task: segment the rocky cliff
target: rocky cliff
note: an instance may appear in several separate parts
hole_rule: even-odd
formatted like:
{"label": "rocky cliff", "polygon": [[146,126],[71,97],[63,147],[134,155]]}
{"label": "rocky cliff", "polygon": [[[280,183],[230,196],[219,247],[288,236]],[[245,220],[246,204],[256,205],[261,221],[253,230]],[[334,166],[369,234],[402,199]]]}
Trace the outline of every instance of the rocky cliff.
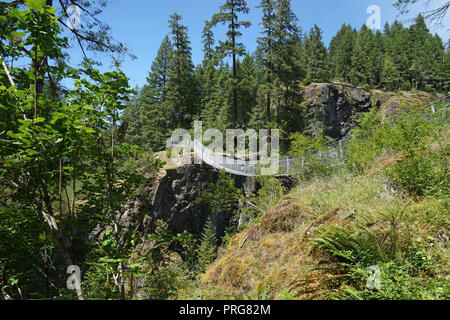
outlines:
{"label": "rocky cliff", "polygon": [[357,112],[365,112],[369,110],[372,104],[369,93],[360,88],[355,87],[342,84],[330,84],[316,83],[306,87],[304,93],[306,101],[305,103],[306,113],[308,116],[307,123],[314,119],[322,124],[325,129],[325,134],[331,138],[339,139],[347,135],[355,124]]}
{"label": "rocky cliff", "polygon": [[339,139],[351,133],[351,129],[355,126],[358,113],[369,111],[372,106],[376,106],[382,114],[387,115],[394,113],[402,107],[415,104],[423,105],[442,98],[442,94],[437,94],[419,91],[403,91],[399,90],[394,92],[378,90],[374,89],[367,91],[362,88],[342,83],[314,83],[303,89],[305,112],[307,116],[305,120],[307,124],[314,120],[319,122],[325,130],[325,134],[330,137],[335,139]]}

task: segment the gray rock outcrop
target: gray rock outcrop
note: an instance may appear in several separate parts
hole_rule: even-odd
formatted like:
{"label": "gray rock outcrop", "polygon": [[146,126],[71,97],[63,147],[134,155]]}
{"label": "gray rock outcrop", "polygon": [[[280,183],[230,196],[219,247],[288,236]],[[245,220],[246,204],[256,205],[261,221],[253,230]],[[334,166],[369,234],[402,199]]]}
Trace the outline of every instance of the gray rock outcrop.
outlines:
{"label": "gray rock outcrop", "polygon": [[310,115],[306,120],[308,122],[314,120],[319,121],[325,129],[325,134],[330,137],[336,139],[340,139],[349,133],[355,124],[357,113],[369,111],[371,104],[371,98],[369,94],[361,88],[350,86],[344,84],[324,83],[313,83],[305,89],[305,100],[306,114]]}

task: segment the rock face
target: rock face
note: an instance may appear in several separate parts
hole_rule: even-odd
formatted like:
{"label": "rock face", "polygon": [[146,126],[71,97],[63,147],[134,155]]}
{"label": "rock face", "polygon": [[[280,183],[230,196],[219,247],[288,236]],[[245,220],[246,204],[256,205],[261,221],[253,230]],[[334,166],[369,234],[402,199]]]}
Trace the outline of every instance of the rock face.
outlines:
{"label": "rock face", "polygon": [[307,122],[312,121],[314,117],[319,122],[325,127],[325,134],[330,137],[337,139],[341,138],[348,134],[355,123],[357,112],[365,112],[369,110],[371,106],[371,98],[369,94],[362,89],[355,87],[342,84],[335,84],[313,83],[305,89],[305,104],[307,114],[314,115],[308,118]]}
{"label": "rock face", "polygon": [[[204,203],[196,203],[195,200],[199,198],[202,191],[209,187],[209,185],[218,181],[219,177],[219,172],[206,165],[191,165],[171,170],[168,170],[166,175],[158,183],[151,206],[151,217],[154,219],[161,219],[168,223],[170,230],[174,233],[180,233],[186,230],[196,236],[200,235],[209,215],[213,223],[219,236],[223,235],[226,227],[229,226],[232,218],[230,214],[219,212],[211,212],[210,208]],[[244,177],[234,177],[236,182],[235,187],[242,188],[245,181]]]}
{"label": "rock face", "polygon": [[[166,171],[166,175],[153,184],[146,187],[144,195],[134,201],[130,201],[117,215],[115,220],[124,233],[135,232],[143,237],[153,232],[154,220],[162,220],[168,224],[169,231],[174,235],[186,231],[196,238],[200,237],[208,216],[216,228],[217,237],[221,238],[224,234],[227,227],[231,226],[233,218],[232,213],[212,212],[207,204],[195,201],[201,196],[202,192],[212,184],[217,182],[220,176],[219,171],[207,165],[202,165],[189,165]],[[261,186],[252,178],[232,175],[236,187],[247,193],[253,192]],[[294,183],[293,178],[287,177],[280,177],[281,184],[290,190]],[[89,241],[95,239],[105,230],[99,225],[89,234]],[[109,226],[107,230],[112,230],[113,226]]]}

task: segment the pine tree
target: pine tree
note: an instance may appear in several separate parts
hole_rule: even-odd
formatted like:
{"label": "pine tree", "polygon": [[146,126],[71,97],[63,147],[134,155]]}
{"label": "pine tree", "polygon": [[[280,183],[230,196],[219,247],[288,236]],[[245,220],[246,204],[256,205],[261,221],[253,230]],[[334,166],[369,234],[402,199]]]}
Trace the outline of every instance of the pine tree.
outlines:
{"label": "pine tree", "polygon": [[207,71],[209,70],[209,75],[204,74],[203,77],[204,81],[207,81],[212,86],[207,89],[211,95],[207,96],[204,96],[202,101],[203,105],[202,109],[201,118],[203,120],[205,128],[216,128],[225,132],[225,129],[230,126],[232,120],[230,116],[231,101],[230,92],[231,84],[230,69],[228,65],[222,62],[216,70],[210,66]]}
{"label": "pine tree", "polygon": [[328,64],[327,49],[322,41],[322,30],[316,25],[314,25],[305,41],[304,45],[305,49],[304,56],[306,62],[307,76],[311,81],[318,82],[324,82],[329,80],[329,69]]}
{"label": "pine tree", "polygon": [[427,52],[428,62],[430,65],[430,75],[429,84],[432,89],[439,91],[446,91],[445,82],[450,81],[450,74],[448,70],[448,65],[446,68],[446,55],[445,48],[443,44],[442,39],[437,35],[436,35],[429,40],[430,45],[427,48]]}
{"label": "pine tree", "polygon": [[357,34],[356,30],[349,25],[343,23],[343,25],[336,35],[332,39],[329,48],[329,59],[331,66],[333,70],[333,75],[335,79],[341,79],[345,81],[350,81],[350,72],[352,64],[352,60],[353,52]]}
{"label": "pine tree", "polygon": [[397,81],[398,76],[398,72],[397,69],[390,56],[385,56],[383,60],[382,75],[382,85],[388,89],[389,90],[390,90],[394,89]]}
{"label": "pine tree", "polygon": [[127,128],[125,136],[125,140],[128,144],[133,145],[137,145],[144,149],[149,149],[150,147],[147,143],[143,130],[143,123],[146,119],[144,120],[142,116],[142,111],[140,99],[142,89],[135,88],[136,94],[131,97],[124,112],[122,116],[122,123],[127,123]]}
{"label": "pine tree", "polygon": [[172,38],[173,50],[170,61],[169,75],[167,85],[167,105],[172,115],[172,122],[176,126],[171,126],[173,130],[177,127],[189,127],[194,117],[198,112],[196,105],[197,96],[194,75],[194,68],[191,57],[191,48],[187,33],[187,27],[181,24],[182,17],[176,13],[171,16],[169,23]]}
{"label": "pine tree", "polygon": [[210,21],[205,21],[204,30],[203,28],[202,35],[202,39],[204,58],[202,64],[204,67],[208,64],[212,62],[214,66],[217,64],[217,54],[214,47],[215,43],[214,34],[212,30],[212,25]]}
{"label": "pine tree", "polygon": [[[291,113],[300,98],[299,86],[297,84],[297,80],[302,80],[305,76],[305,72],[301,61],[301,57],[297,55],[298,47],[301,43],[302,35],[302,30],[297,24],[298,18],[291,8],[291,0],[278,0],[276,4],[277,10],[275,31],[276,29],[277,56],[279,57],[277,63],[277,79],[280,85],[275,87],[278,92],[278,96],[275,105],[275,117],[278,125],[285,119],[292,119]],[[284,104],[284,108],[280,111],[281,103],[280,99],[283,99]]]}
{"label": "pine tree", "polygon": [[252,56],[248,52],[242,61],[239,65],[238,72],[239,70],[238,96],[240,97],[238,107],[241,117],[239,120],[238,125],[240,128],[244,128],[248,127],[250,120],[251,114],[252,114],[257,103],[257,99],[258,81],[257,83],[255,64]]}
{"label": "pine tree", "polygon": [[383,81],[383,66],[384,62],[383,59],[385,51],[385,39],[383,35],[380,30],[377,30],[375,36],[375,50],[377,54],[377,61],[376,82],[374,82],[378,85],[381,85]]}
{"label": "pine tree", "polygon": [[245,0],[225,0],[225,4],[220,7],[220,12],[214,15],[212,19],[212,25],[216,25],[219,23],[226,25],[228,30],[226,34],[227,36],[227,40],[220,43],[220,49],[223,56],[232,56],[233,96],[233,127],[236,128],[238,117],[238,109],[237,66],[237,57],[244,55],[244,47],[242,43],[237,42],[237,39],[243,34],[239,31],[242,27],[247,28],[252,24],[248,21],[243,21],[239,20],[239,14],[249,14],[249,9]]}
{"label": "pine tree", "polygon": [[411,60],[412,52],[411,54],[410,34],[409,30],[405,28],[399,21],[395,21],[389,28],[385,27],[385,41],[386,51],[387,55],[391,58],[398,72],[397,81],[395,87],[398,88],[403,87],[401,88],[408,89],[410,86],[410,81],[409,71]]}
{"label": "pine tree", "polygon": [[173,49],[171,42],[167,34],[161,44],[158,50],[156,58],[152,64],[151,69],[147,78],[147,82],[152,91],[153,96],[156,101],[162,103],[166,101],[167,95],[167,86],[168,76]]}
{"label": "pine tree", "polygon": [[140,106],[139,122],[141,126],[142,135],[142,139],[146,139],[143,143],[138,145],[146,149],[148,145],[152,151],[157,152],[165,149],[166,145],[166,140],[171,136],[170,115],[168,112],[167,103],[164,101],[158,101],[155,96],[155,89],[148,85],[144,85],[141,91],[139,100]]}
{"label": "pine tree", "polygon": [[265,72],[264,89],[266,96],[266,117],[267,123],[271,123],[271,103],[273,87],[273,81],[275,76],[277,63],[276,61],[279,56],[277,55],[276,34],[276,1],[272,0],[262,0],[260,4],[257,8],[261,8],[263,12],[262,20],[260,24],[264,30],[261,32],[264,36],[257,39],[259,45],[259,49],[262,54]]}
{"label": "pine tree", "polygon": [[[257,56],[259,60],[258,64],[263,70],[263,77],[259,91],[258,105],[265,104],[266,125],[272,126],[281,123],[284,118],[289,118],[289,109],[298,95],[298,86],[294,83],[305,76],[302,66],[298,48],[301,43],[301,28],[297,26],[298,19],[292,10],[290,0],[262,0],[258,7],[262,9],[263,15],[261,23],[263,36],[258,38]],[[275,121],[272,121],[271,109],[275,106]],[[265,102],[262,101],[261,94],[265,94]],[[260,117],[256,115],[255,120]],[[284,108],[281,107],[284,102]]]}
{"label": "pine tree", "polygon": [[376,83],[377,75],[377,61],[378,53],[375,44],[375,37],[372,31],[365,25],[363,25],[360,30],[356,38],[354,50],[353,52],[350,76],[353,84],[366,84],[371,86]]}
{"label": "pine tree", "polygon": [[[159,151],[165,149],[165,141],[170,135],[170,130],[173,126],[170,121],[171,117],[167,105],[167,86],[170,68],[170,61],[172,54],[172,45],[167,35],[162,42],[147,78],[147,82],[139,93],[138,100],[133,102],[126,111],[125,116],[131,128],[139,127],[135,131],[134,142],[145,150],[150,149],[154,151]],[[134,116],[132,118],[127,115],[129,114]]]}
{"label": "pine tree", "polygon": [[207,266],[208,265],[213,262],[216,257],[217,253],[216,254],[217,248],[216,228],[213,224],[209,216],[205,224],[201,238],[201,242],[199,246],[196,250],[197,256],[197,268],[199,272],[204,272]]}

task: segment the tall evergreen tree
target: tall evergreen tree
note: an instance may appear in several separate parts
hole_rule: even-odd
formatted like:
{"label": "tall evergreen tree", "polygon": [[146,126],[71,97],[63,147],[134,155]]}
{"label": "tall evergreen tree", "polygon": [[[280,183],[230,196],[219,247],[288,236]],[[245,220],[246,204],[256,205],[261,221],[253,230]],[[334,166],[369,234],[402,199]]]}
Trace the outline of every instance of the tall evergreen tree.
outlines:
{"label": "tall evergreen tree", "polygon": [[377,30],[375,36],[375,49],[377,57],[377,61],[376,82],[377,85],[381,85],[383,81],[383,66],[384,62],[383,59],[385,51],[385,40],[384,36],[380,30]]}
{"label": "tall evergreen tree", "polygon": [[390,90],[394,89],[397,81],[398,76],[398,72],[396,67],[391,57],[387,55],[386,54],[383,60],[382,73],[382,85],[389,90]]}
{"label": "tall evergreen tree", "polygon": [[385,27],[385,39],[386,53],[392,60],[397,70],[397,81],[394,88],[401,88],[407,89],[410,87],[409,76],[410,63],[412,54],[410,44],[410,33],[399,21],[395,21],[388,29],[388,26]]}
{"label": "tall evergreen tree", "polygon": [[340,79],[346,81],[350,81],[350,72],[352,63],[352,59],[355,42],[357,34],[356,30],[349,25],[344,24],[338,32],[331,40],[329,48],[329,58],[331,66],[333,71],[333,75],[335,79]]}
{"label": "tall evergreen tree", "polygon": [[273,85],[277,65],[276,61],[279,57],[277,56],[276,33],[276,0],[261,0],[260,5],[256,8],[261,8],[263,12],[262,20],[260,24],[264,30],[261,32],[264,36],[258,38],[259,49],[263,55],[262,57],[264,62],[265,77],[264,82],[264,91],[266,91],[266,117],[267,123],[271,123],[271,104]]}
{"label": "tall evergreen tree", "polygon": [[238,126],[242,128],[248,127],[250,120],[251,115],[254,111],[254,109],[257,103],[257,96],[258,84],[254,60],[252,56],[247,52],[242,62],[238,66],[239,75],[238,92],[239,98],[240,96],[238,107],[241,117],[238,122]]}
{"label": "tall evergreen tree", "polygon": [[416,18],[416,22],[410,28],[410,49],[412,52],[412,58],[409,71],[411,86],[417,89],[425,89],[426,83],[430,82],[431,78],[432,64],[436,64],[436,61],[430,61],[428,54],[432,52],[428,51],[431,47],[432,37],[421,14]]}
{"label": "tall evergreen tree", "polygon": [[198,113],[197,106],[197,98],[194,74],[194,68],[191,57],[191,48],[187,33],[187,27],[181,24],[182,17],[176,13],[170,17],[169,25],[172,38],[173,52],[171,56],[170,63],[167,86],[167,105],[172,115],[172,122],[176,125],[171,128],[180,127],[189,127],[194,117]]}
{"label": "tall evergreen tree", "polygon": [[363,25],[360,30],[356,39],[352,59],[350,75],[353,84],[362,84],[373,85],[376,83],[377,73],[377,49],[375,45],[375,37],[372,31],[365,25]]}
{"label": "tall evergreen tree", "polygon": [[304,58],[306,62],[307,73],[307,77],[312,81],[317,82],[323,82],[328,81],[329,77],[329,69],[328,64],[327,49],[322,41],[322,30],[315,24],[306,38],[304,43],[305,49],[304,55],[305,54]]}
{"label": "tall evergreen tree", "polygon": [[129,129],[126,136],[129,142],[135,143],[145,150],[150,149],[154,151],[159,151],[165,149],[165,141],[170,135],[170,130],[174,125],[171,121],[172,117],[167,104],[167,86],[170,68],[170,62],[172,54],[172,45],[167,35],[163,40],[158,51],[147,78],[147,82],[139,92],[136,100],[132,100],[124,114],[124,120],[128,122]]}
{"label": "tall evergreen tree", "polygon": [[214,15],[212,19],[212,24],[216,25],[219,23],[226,25],[228,30],[226,34],[228,39],[224,42],[221,42],[220,49],[223,55],[232,57],[233,93],[233,127],[236,127],[238,119],[238,109],[237,66],[237,57],[244,54],[244,45],[236,40],[243,34],[239,31],[242,27],[247,28],[252,24],[248,21],[239,20],[239,14],[249,14],[249,9],[245,0],[225,0],[225,3],[220,8],[220,12]]}
{"label": "tall evergreen tree", "polygon": [[205,24],[202,33],[202,40],[204,57],[202,65],[204,66],[212,61],[215,66],[217,62],[217,53],[214,46],[215,44],[214,34],[212,30],[212,25],[210,21],[205,21]]}
{"label": "tall evergreen tree", "polygon": [[230,116],[231,115],[230,108],[231,105],[230,100],[231,100],[230,91],[231,86],[230,69],[228,65],[221,62],[217,69],[212,69],[207,78],[202,78],[212,86],[207,89],[209,92],[209,96],[204,96],[202,101],[203,105],[201,116],[205,128],[216,128],[225,132],[225,129],[230,126],[232,120]]}
{"label": "tall evergreen tree", "polygon": [[[298,49],[301,43],[301,29],[297,24],[298,18],[292,10],[290,0],[262,0],[258,7],[262,9],[263,15],[261,23],[263,36],[258,38],[257,56],[261,62],[260,64],[264,71],[264,78],[258,95],[265,94],[265,105],[266,123],[281,123],[282,119],[280,114],[283,110],[286,119],[286,113],[293,99],[297,95],[295,82],[302,79],[304,74]],[[275,121],[272,122],[271,109],[275,105]],[[260,96],[258,105],[263,103]],[[281,108],[283,101],[285,108]]]}
{"label": "tall evergreen tree", "polygon": [[157,102],[164,103],[167,97],[167,86],[168,78],[170,67],[170,62],[172,57],[173,47],[168,35],[166,35],[161,44],[158,50],[157,55],[153,63],[152,62],[151,70],[147,78],[148,85],[152,90],[152,95]]}
{"label": "tall evergreen tree", "polygon": [[208,264],[212,263],[216,257],[217,245],[216,229],[212,222],[210,217],[208,217],[206,224],[205,224],[201,238],[200,246],[196,249],[197,257],[197,267],[200,272],[204,272]]}

